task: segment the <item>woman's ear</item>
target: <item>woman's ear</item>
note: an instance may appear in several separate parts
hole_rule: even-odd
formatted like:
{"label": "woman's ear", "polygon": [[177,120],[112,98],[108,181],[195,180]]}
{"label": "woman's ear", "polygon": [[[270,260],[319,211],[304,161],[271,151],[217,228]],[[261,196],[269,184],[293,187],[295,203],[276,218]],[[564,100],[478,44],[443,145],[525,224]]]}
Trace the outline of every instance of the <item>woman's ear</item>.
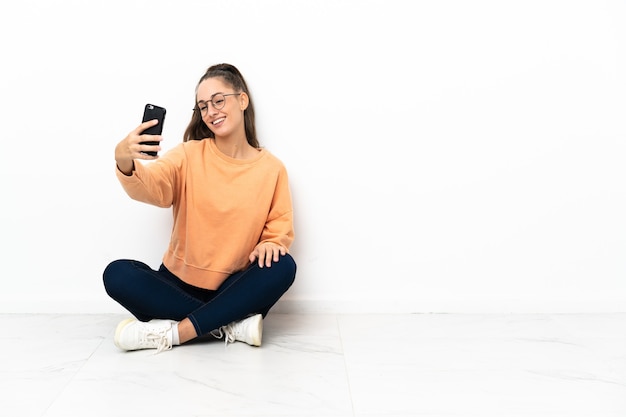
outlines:
{"label": "woman's ear", "polygon": [[248,95],[244,92],[243,91],[240,95],[240,107],[242,111],[246,110],[249,104],[249,99]]}

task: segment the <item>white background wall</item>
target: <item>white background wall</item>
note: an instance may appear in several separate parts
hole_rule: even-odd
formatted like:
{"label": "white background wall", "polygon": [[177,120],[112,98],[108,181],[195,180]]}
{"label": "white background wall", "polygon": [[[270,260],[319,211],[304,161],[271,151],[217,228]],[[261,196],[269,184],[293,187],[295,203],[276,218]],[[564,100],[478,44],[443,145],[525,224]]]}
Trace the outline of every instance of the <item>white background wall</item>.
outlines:
{"label": "white background wall", "polygon": [[255,100],[261,143],[285,162],[289,171],[295,207],[297,237],[292,250],[299,266],[297,281],[277,308],[282,311],[377,312],[561,312],[625,311],[626,307],[626,194],[625,190],[626,112],[626,1],[493,1],[287,0],[255,1],[33,1],[5,2],[0,6],[0,87],[1,275],[0,312],[123,312],[104,292],[100,275],[109,261],[124,257],[141,259],[157,268],[169,237],[170,212],[132,201],[124,194],[114,175],[113,146],[139,124],[146,101],[168,108],[164,133],[166,150],[180,142],[192,111],[195,84],[208,66],[222,61],[234,64],[245,74]]}

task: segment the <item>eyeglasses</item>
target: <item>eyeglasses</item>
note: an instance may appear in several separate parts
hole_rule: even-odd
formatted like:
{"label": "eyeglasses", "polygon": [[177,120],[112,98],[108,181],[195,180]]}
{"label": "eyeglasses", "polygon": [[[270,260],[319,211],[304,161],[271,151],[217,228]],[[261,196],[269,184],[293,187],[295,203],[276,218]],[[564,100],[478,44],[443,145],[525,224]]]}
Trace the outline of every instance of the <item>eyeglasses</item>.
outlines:
{"label": "eyeglasses", "polygon": [[205,101],[200,101],[198,104],[198,108],[200,112],[203,117],[207,115],[209,108],[209,102],[214,108],[214,109],[218,110],[222,109],[225,105],[225,101],[227,96],[239,95],[242,93],[238,93],[224,94],[218,93],[213,96],[211,100]]}

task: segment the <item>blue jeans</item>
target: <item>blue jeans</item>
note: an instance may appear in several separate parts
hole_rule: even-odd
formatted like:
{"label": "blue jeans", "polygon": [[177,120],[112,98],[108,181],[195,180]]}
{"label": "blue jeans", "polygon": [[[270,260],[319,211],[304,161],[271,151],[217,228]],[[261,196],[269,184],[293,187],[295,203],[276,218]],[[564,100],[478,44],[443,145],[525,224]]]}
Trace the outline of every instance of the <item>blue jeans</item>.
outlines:
{"label": "blue jeans", "polygon": [[103,273],[104,286],[109,295],[141,321],[148,321],[152,319],[168,319],[180,321],[186,318],[190,319],[199,337],[224,325],[244,318],[252,314],[267,315],[270,309],[289,288],[295,280],[296,266],[294,259],[287,253],[271,266],[260,268],[255,261],[246,269],[230,276],[215,290],[203,289],[187,284],[174,275],[162,264],[157,272],[144,263],[132,260],[117,260],[110,263]]}

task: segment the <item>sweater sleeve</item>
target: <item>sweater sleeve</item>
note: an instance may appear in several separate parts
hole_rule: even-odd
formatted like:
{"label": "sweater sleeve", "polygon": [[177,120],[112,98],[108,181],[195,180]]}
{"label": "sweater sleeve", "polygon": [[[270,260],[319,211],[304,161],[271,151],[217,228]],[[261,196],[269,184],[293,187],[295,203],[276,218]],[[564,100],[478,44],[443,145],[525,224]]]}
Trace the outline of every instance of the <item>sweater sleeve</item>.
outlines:
{"label": "sweater sleeve", "polygon": [[292,198],[290,192],[287,173],[284,167],[281,167],[276,183],[275,193],[267,220],[260,238],[260,242],[272,242],[289,249],[294,239]]}
{"label": "sweater sleeve", "polygon": [[135,160],[135,169],[129,177],[116,168],[116,175],[126,193],[133,199],[142,202],[164,208],[169,207],[173,204],[175,196],[178,172],[183,160],[184,153],[180,147],[173,149],[158,160],[145,164]]}

